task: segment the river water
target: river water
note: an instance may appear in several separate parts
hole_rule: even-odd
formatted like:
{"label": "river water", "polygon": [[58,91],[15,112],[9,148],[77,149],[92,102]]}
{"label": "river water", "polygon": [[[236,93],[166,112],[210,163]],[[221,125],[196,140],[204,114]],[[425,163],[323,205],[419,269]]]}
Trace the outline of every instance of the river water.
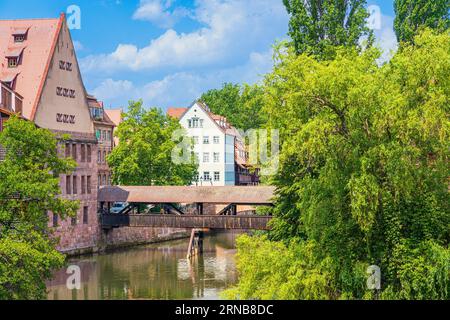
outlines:
{"label": "river water", "polygon": [[48,283],[47,287],[49,291],[48,296],[49,300],[83,300],[162,299],[206,299],[211,300],[220,299],[220,293],[237,282],[237,275],[235,263],[235,240],[238,234],[234,233],[219,233],[206,236],[204,240],[204,254],[190,262],[186,258],[188,239],[179,240],[130,248],[105,254],[88,256],[69,260],[68,265],[78,266],[81,271],[81,289],[68,289],[66,283],[68,278],[67,267],[55,272],[53,280]]}

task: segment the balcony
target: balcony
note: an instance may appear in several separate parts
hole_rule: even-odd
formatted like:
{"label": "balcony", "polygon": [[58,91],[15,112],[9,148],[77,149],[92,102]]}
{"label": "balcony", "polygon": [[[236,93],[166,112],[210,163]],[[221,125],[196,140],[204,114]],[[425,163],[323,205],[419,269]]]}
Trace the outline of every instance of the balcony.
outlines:
{"label": "balcony", "polygon": [[16,113],[21,114],[22,110],[23,98],[9,87],[6,83],[2,82],[0,82],[0,109],[1,109],[10,113]]}

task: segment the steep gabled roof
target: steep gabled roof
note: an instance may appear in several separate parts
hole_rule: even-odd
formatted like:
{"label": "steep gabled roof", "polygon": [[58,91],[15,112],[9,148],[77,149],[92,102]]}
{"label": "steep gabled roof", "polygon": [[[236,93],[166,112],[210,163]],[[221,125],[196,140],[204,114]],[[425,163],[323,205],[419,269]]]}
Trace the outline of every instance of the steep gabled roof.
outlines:
{"label": "steep gabled roof", "polygon": [[[65,17],[63,13],[59,18],[53,19],[6,20],[0,20],[0,74],[7,74],[16,73],[17,77],[15,86],[15,90],[24,97],[23,105],[23,116],[28,119],[33,120],[36,110],[48,72],[53,54],[55,50],[59,33]],[[13,54],[17,55],[18,52],[23,55],[21,62],[16,68],[8,68],[8,64],[6,56]],[[14,34],[18,33],[27,33],[26,41],[20,43],[14,43]]]}

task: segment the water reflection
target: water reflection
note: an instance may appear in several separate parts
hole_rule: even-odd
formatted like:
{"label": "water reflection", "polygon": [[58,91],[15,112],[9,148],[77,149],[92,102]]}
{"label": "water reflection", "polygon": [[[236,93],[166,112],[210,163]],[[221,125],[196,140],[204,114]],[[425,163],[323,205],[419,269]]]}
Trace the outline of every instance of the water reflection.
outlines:
{"label": "water reflection", "polygon": [[78,265],[81,270],[81,290],[69,290],[66,286],[67,277],[65,268],[56,272],[54,278],[47,286],[49,291],[48,298],[56,300],[131,299],[218,299],[221,291],[237,282],[237,276],[235,265],[235,244],[236,233],[220,233],[207,236],[204,241],[204,255],[190,262],[186,258],[188,243],[187,239],[139,247],[102,255],[98,255],[71,260],[67,263]]}

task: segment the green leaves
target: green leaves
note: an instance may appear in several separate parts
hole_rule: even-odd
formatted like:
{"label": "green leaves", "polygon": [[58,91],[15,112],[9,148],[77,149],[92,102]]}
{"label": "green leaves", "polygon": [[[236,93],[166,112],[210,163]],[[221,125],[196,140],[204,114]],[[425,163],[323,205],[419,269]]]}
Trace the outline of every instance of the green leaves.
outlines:
{"label": "green leaves", "polygon": [[239,129],[246,131],[249,129],[260,129],[264,122],[263,115],[261,111],[263,95],[263,89],[257,85],[252,86],[245,84],[241,86],[237,84],[225,83],[221,89],[216,89],[210,90],[203,94],[201,98],[210,108],[213,113],[226,117],[229,122],[234,126]]}
{"label": "green leaves", "polygon": [[449,15],[450,7],[450,0],[435,0],[431,1],[427,0],[394,0],[394,6],[396,17],[394,23],[394,28],[399,42],[413,42],[416,35],[425,28],[431,28],[440,31],[448,30],[450,26],[450,19]]}
{"label": "green leaves", "polygon": [[0,163],[0,299],[42,299],[46,297],[45,281],[51,277],[51,271],[62,265],[64,257],[55,250],[56,243],[49,238],[48,219],[47,213],[52,212],[64,218],[76,212],[78,208],[77,202],[67,200],[60,198],[59,175],[69,173],[75,168],[75,161],[59,157],[58,150],[58,142],[54,134],[47,130],[38,128],[32,123],[12,116],[6,123],[4,131],[0,133],[0,143],[7,151],[5,160]]}
{"label": "green leaves", "polygon": [[[414,45],[405,44],[389,63],[379,66],[376,62],[380,53],[373,49],[359,53],[355,50],[337,49],[334,61],[319,61],[305,54],[299,55],[289,53],[281,56],[272,73],[266,77],[263,109],[268,120],[267,128],[281,130],[280,170],[270,180],[278,187],[273,228],[268,237],[281,243],[272,243],[258,238],[240,243],[238,258],[242,281],[234,293],[245,298],[283,298],[370,299],[376,297],[366,286],[366,268],[371,265],[380,266],[382,276],[382,290],[379,297],[394,299],[449,299],[450,194],[448,190],[450,135],[450,34],[425,30],[415,38]],[[268,258],[267,265],[281,263],[268,271],[258,249]],[[306,251],[311,250],[310,257],[293,253]],[[304,259],[310,263],[306,269],[298,259]],[[285,289],[289,282],[296,289]],[[270,293],[270,297],[263,295],[264,290]]]}
{"label": "green leaves", "polygon": [[113,172],[113,179],[115,183],[123,185],[189,185],[197,171],[197,165],[192,160],[189,148],[183,152],[188,152],[187,163],[178,163],[172,159],[172,152],[185,138],[184,134],[179,134],[177,139],[173,139],[174,133],[183,130],[177,120],[165,115],[158,109],[145,110],[142,105],[142,101],[130,102],[129,111],[124,116],[123,122],[119,125],[116,135],[120,139],[120,143],[108,157],[108,162]]}
{"label": "green leaves", "polygon": [[360,0],[340,1],[338,0],[282,0],[286,7],[287,11],[291,17],[289,24],[289,35],[291,38],[294,49],[297,54],[307,53],[315,56],[320,59],[329,59],[334,57],[336,47],[340,46],[353,47],[357,47],[361,37],[366,37],[370,46],[373,41],[373,35],[366,25],[366,20],[369,15],[366,9],[366,0]]}

